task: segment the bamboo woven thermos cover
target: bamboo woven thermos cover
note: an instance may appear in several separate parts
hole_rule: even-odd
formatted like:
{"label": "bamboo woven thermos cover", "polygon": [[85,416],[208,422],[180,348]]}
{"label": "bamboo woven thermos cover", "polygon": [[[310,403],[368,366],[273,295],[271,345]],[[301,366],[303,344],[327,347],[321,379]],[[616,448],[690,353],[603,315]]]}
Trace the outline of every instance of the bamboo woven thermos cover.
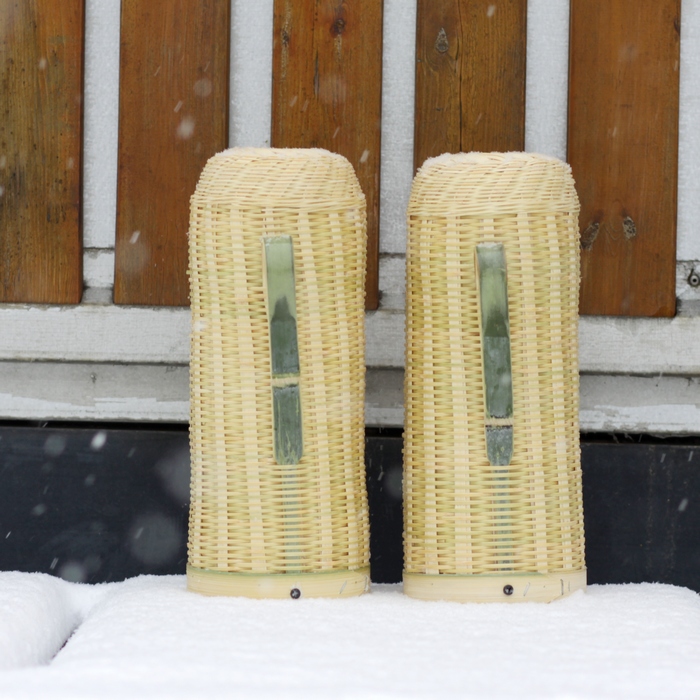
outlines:
{"label": "bamboo woven thermos cover", "polygon": [[366,203],[351,164],[343,157],[318,149],[250,149],[228,150],[209,159],[192,198],[189,239],[192,324],[191,340],[190,435],[192,472],[188,559],[188,588],[202,593],[259,597],[346,596],[365,592],[369,582],[368,517],[364,460],[364,293],[366,250]]}
{"label": "bamboo woven thermos cover", "polygon": [[441,156],[426,162],[415,178],[408,211],[404,482],[404,592],[414,597],[471,601],[549,601],[586,586],[579,438],[577,321],[579,280],[578,202],[569,166],[555,159],[523,153],[472,153]]}

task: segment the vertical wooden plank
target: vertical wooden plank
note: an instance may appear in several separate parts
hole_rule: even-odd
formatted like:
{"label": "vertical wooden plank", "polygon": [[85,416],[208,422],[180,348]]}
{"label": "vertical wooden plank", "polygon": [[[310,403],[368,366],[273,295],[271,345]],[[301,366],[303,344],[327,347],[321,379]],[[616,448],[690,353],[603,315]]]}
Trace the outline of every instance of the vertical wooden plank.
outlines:
{"label": "vertical wooden plank", "polygon": [[318,147],[342,154],[353,164],[367,200],[368,243],[366,308],[376,308],[378,304],[378,246],[382,48],[383,0],[274,0],[274,17],[272,124],[272,145],[276,147]]}
{"label": "vertical wooden plank", "polygon": [[55,303],[79,303],[82,293],[82,250],[80,228],[80,200],[84,18],[83,0],[4,0],[0,5],[0,302]]}
{"label": "vertical wooden plank", "polygon": [[623,0],[572,0],[568,132],[568,154],[582,205],[580,218],[582,277],[580,311],[587,314],[647,316],[672,316],[675,312],[675,252],[677,185],[680,30],[680,0],[659,0],[630,3]]}
{"label": "vertical wooden plank", "polygon": [[447,152],[492,151],[518,151],[524,148],[526,31],[527,0],[418,0],[416,59],[416,78],[414,163],[416,170],[428,158]]}
{"label": "vertical wooden plank", "polygon": [[115,255],[115,304],[188,305],[187,242],[189,202],[201,170],[209,157],[227,146],[230,9],[228,0],[122,0],[119,141],[116,250]]}

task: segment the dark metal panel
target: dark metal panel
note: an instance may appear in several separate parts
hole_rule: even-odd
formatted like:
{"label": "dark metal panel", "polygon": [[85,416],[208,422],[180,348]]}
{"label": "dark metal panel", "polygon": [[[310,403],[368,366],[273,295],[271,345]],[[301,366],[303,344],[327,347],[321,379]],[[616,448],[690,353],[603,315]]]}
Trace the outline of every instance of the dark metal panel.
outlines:
{"label": "dark metal panel", "polygon": [[[189,487],[189,454],[187,430],[132,430],[128,429],[0,427],[0,570],[38,571],[89,582],[116,581],[141,574],[183,574],[185,570]],[[700,591],[700,444],[689,444],[603,442],[584,438],[582,444],[583,491],[589,583],[664,582]],[[402,535],[402,441],[399,430],[368,434],[366,456],[371,533],[371,570],[374,583],[400,582],[403,566]]]}
{"label": "dark metal panel", "polygon": [[586,536],[586,556],[590,583],[660,582],[683,586],[700,591],[700,445],[632,444],[584,443],[582,447],[584,509]]}
{"label": "dark metal panel", "polygon": [[186,539],[189,493],[189,450],[187,433],[127,430],[0,428],[0,569],[51,573],[70,580],[91,582],[116,581],[144,573],[161,574],[185,573]]}
{"label": "dark metal panel", "polygon": [[400,437],[369,437],[366,442],[367,487],[370,516],[370,556],[371,578],[374,583],[395,583],[402,581],[403,563],[402,448],[404,443]]}

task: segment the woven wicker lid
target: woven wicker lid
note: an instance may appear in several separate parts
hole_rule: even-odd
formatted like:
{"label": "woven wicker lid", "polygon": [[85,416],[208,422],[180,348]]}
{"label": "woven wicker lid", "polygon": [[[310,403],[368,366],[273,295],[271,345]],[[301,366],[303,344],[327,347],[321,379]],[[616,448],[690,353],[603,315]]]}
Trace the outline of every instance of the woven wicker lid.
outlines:
{"label": "woven wicker lid", "polygon": [[[358,197],[364,200],[364,196],[357,182],[354,168],[345,157],[323,149],[231,148],[215,155],[208,160],[191,201],[192,205],[197,205],[204,195],[207,204],[219,204],[258,207],[270,206],[270,175],[275,184],[274,195],[274,208],[335,209],[345,206],[356,206]],[[202,183],[206,183],[206,192],[202,192]]]}
{"label": "woven wicker lid", "polygon": [[408,216],[416,215],[423,218],[428,214],[438,216],[488,216],[501,213],[571,211],[572,201],[577,201],[574,182],[569,165],[555,158],[538,154],[517,152],[499,153],[472,153],[445,154],[426,160],[416,175],[408,210]]}

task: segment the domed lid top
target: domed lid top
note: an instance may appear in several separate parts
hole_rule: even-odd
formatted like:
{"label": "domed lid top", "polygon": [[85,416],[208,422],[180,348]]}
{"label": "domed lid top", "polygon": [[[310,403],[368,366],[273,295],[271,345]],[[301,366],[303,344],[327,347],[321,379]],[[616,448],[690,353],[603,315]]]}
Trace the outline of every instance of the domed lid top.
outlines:
{"label": "domed lid top", "polygon": [[570,166],[555,158],[538,154],[517,152],[473,153],[446,154],[426,160],[415,177],[408,209],[409,216],[434,215],[469,215],[482,216],[522,212],[565,211],[578,212],[579,205]]}
{"label": "domed lid top", "polygon": [[192,204],[216,203],[235,206],[309,208],[336,208],[357,205],[359,200],[364,203],[364,197],[351,164],[345,157],[322,149],[235,148],[220,152],[210,158],[203,170],[192,199]]}

